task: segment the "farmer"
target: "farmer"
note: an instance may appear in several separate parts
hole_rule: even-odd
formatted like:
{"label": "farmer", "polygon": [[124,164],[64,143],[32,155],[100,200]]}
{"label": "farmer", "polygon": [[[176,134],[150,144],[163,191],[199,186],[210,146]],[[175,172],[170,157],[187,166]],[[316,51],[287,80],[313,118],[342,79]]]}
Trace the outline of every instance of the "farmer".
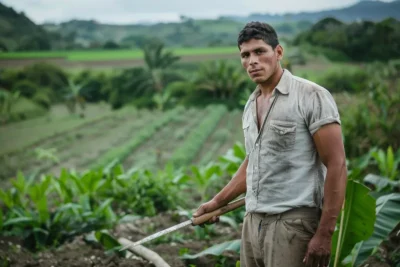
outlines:
{"label": "farmer", "polygon": [[[240,258],[241,267],[265,266],[269,267],[328,266],[330,255],[332,237],[337,219],[344,200],[347,173],[344,148],[341,132],[340,119],[336,104],[330,93],[322,87],[312,82],[295,76],[280,65],[285,50],[279,43],[275,30],[268,24],[257,22],[249,22],[238,35],[238,42],[242,65],[249,76],[257,85],[244,108],[242,122],[247,156],[228,184],[208,202],[201,205],[194,215],[196,217],[206,212],[210,212],[224,205],[246,192],[246,211],[243,224]],[[217,223],[218,218],[214,217],[208,223]]]}

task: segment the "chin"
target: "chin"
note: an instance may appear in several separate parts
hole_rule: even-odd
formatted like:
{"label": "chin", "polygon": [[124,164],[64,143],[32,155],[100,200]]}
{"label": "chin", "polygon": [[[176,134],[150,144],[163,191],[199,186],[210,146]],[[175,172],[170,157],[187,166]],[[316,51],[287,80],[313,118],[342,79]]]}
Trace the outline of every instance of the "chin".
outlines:
{"label": "chin", "polygon": [[253,82],[257,83],[261,83],[265,82],[265,78],[263,77],[256,77],[252,78]]}

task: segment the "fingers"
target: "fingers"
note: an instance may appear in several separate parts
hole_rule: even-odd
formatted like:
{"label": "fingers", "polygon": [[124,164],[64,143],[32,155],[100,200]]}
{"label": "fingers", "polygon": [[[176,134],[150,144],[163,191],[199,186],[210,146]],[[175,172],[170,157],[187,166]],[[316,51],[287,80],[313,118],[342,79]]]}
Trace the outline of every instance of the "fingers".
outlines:
{"label": "fingers", "polygon": [[303,261],[304,262],[306,267],[328,267],[329,265],[330,255],[320,256],[311,254],[307,254]]}
{"label": "fingers", "polygon": [[327,267],[329,266],[330,256],[331,255],[326,255],[321,263],[322,265],[319,266],[321,267]]}
{"label": "fingers", "polygon": [[195,213],[194,212],[192,216],[195,217],[202,216],[200,215],[204,214],[204,210],[203,206],[200,206]]}
{"label": "fingers", "polygon": [[306,263],[306,266],[309,267],[314,267],[314,261],[315,263],[314,257],[313,255],[309,255],[308,259]]}

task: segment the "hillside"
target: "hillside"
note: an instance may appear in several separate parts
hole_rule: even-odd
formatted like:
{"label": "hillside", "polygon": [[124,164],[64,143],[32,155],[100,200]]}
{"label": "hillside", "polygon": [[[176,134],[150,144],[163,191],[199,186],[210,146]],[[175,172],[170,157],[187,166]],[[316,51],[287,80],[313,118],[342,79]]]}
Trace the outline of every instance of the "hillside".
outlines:
{"label": "hillside", "polygon": [[[117,42],[119,46],[128,47],[139,47],[149,39],[156,37],[164,42],[167,46],[182,47],[226,46],[236,45],[237,34],[245,23],[223,18],[213,20],[196,20],[189,18],[184,18],[180,22],[174,23],[160,23],[149,25],[134,24],[130,25],[121,25],[103,24],[99,22],[91,20],[89,21],[75,20],[58,24],[47,24],[43,25],[49,32],[58,32],[64,35],[74,35],[75,41],[85,47],[98,47],[109,41]],[[292,36],[311,27],[311,23],[305,22],[301,23],[280,23],[274,24],[280,35],[287,36]],[[157,31],[157,36],[153,35]]]}
{"label": "hillside", "polygon": [[226,18],[241,22],[255,20],[260,20],[278,23],[278,22],[289,21],[301,21],[306,20],[314,23],[326,17],[332,17],[345,22],[352,22],[358,20],[380,21],[389,17],[400,19],[400,1],[398,0],[391,2],[371,1],[367,0],[365,1],[361,1],[351,6],[339,9],[326,10],[318,12],[289,13],[278,15],[256,13],[248,16],[229,16]]}
{"label": "hillside", "polygon": [[106,24],[93,20],[74,20],[56,24],[35,25],[24,13],[17,13],[13,8],[4,6],[0,2],[0,50],[10,51],[23,50],[58,50],[87,48],[96,49],[107,48],[111,49],[120,48],[139,48],[150,39],[156,37],[170,47],[208,47],[236,45],[237,33],[247,21],[256,20],[266,21],[273,25],[281,37],[291,38],[302,32],[311,28],[312,24],[326,17],[333,17],[343,22],[362,20],[380,21],[389,17],[400,19],[400,0],[388,3],[377,1],[361,1],[354,5],[345,8],[318,12],[308,12],[277,15],[265,14],[254,14],[244,17],[232,16],[222,17],[213,20],[193,19],[183,16],[180,22],[172,23],[158,23],[149,25],[139,24],[118,25],[114,24]]}
{"label": "hillside", "polygon": [[27,43],[31,42],[35,42],[38,49],[40,50],[48,48],[50,45],[47,40],[48,36],[46,32],[42,27],[37,25],[30,20],[24,13],[18,13],[12,8],[5,6],[0,3],[0,51],[3,50],[7,51],[10,50],[22,50]]}

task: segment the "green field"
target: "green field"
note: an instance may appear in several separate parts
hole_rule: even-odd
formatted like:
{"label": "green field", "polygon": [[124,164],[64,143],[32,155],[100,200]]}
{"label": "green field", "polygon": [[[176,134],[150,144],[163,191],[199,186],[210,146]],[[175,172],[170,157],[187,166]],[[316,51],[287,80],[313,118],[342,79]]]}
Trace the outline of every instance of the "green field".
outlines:
{"label": "green field", "polygon": [[[241,115],[240,111],[229,112],[223,107],[214,106],[204,109],[178,107],[172,110],[164,112],[158,111],[137,110],[131,107],[117,111],[111,111],[103,106],[92,105],[88,109],[84,119],[68,114],[63,106],[54,107],[51,114],[35,119],[0,127],[0,140],[3,145],[0,150],[1,159],[0,165],[2,179],[11,178],[19,168],[25,173],[34,172],[59,174],[62,168],[76,169],[81,171],[98,166],[104,166],[117,158],[128,169],[134,167],[144,167],[148,169],[155,169],[162,168],[174,159],[174,163],[183,165],[182,152],[187,165],[201,162],[205,164],[223,154],[237,141],[242,141],[242,132],[240,127]],[[40,151],[48,156],[40,158]],[[206,133],[204,125],[209,125]],[[213,151],[210,155],[207,151]]]}
{"label": "green field", "polygon": [[[0,53],[0,59],[27,59],[50,58],[64,58],[71,61],[85,61],[108,60],[135,59],[140,59],[144,56],[142,50],[136,49],[131,49],[129,50],[101,50],[79,51],[49,51],[27,52],[16,52]],[[206,47],[202,48],[179,48],[171,49],[177,56],[194,56],[199,55],[222,54],[231,54],[237,52],[237,47]]]}

